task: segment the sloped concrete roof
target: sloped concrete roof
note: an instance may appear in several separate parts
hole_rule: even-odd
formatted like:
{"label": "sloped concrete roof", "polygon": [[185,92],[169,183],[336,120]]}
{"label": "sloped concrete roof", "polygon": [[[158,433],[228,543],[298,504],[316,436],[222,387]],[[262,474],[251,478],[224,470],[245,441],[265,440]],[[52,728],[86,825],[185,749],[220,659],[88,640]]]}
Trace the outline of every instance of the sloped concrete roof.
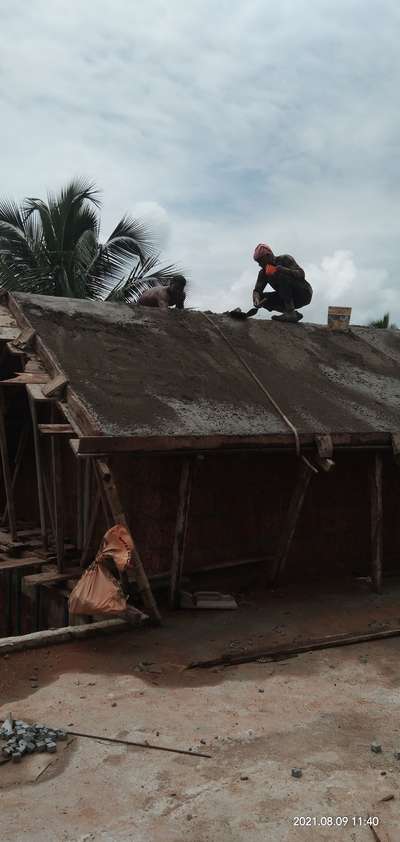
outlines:
{"label": "sloped concrete roof", "polygon": [[[17,294],[15,300],[68,377],[71,386],[105,436],[226,436],[249,437],[288,434],[287,426],[215,328],[197,311],[160,311],[141,307]],[[331,332],[324,326],[308,324],[286,325],[259,318],[236,321],[226,315],[210,314],[210,318],[221,329],[301,434],[332,433],[397,432],[400,427],[400,331],[353,327],[349,332]]]}

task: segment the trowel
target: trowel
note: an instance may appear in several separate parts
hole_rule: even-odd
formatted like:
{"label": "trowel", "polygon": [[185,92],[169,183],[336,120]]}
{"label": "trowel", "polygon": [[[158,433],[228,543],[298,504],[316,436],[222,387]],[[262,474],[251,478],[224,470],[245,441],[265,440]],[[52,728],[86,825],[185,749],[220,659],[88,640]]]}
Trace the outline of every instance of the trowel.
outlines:
{"label": "trowel", "polygon": [[232,311],[228,311],[228,313],[231,317],[236,319],[243,320],[248,318],[254,316],[263,305],[266,299],[263,299],[258,306],[254,306],[246,312],[242,312],[241,308],[236,308]]}

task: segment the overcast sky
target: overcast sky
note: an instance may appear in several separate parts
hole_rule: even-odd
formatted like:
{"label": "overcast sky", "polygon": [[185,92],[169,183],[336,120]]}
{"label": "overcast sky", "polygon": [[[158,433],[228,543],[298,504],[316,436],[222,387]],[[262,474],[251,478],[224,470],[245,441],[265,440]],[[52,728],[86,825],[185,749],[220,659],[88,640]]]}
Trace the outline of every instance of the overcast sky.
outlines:
{"label": "overcast sky", "polygon": [[291,253],[306,270],[315,298],[305,313],[308,320],[325,321],[328,304],[353,306],[353,322],[362,323],[387,311],[400,323],[398,236],[400,222],[399,171],[400,7],[398,0],[246,0],[92,0],[0,1],[1,21],[0,38],[1,192],[18,200],[27,195],[42,196],[77,174],[92,178],[103,190],[104,233],[108,233],[125,211],[150,218],[163,246],[165,259],[180,263],[190,278],[189,306],[215,310],[249,305],[257,269],[251,254],[258,241],[269,242],[276,253]]}

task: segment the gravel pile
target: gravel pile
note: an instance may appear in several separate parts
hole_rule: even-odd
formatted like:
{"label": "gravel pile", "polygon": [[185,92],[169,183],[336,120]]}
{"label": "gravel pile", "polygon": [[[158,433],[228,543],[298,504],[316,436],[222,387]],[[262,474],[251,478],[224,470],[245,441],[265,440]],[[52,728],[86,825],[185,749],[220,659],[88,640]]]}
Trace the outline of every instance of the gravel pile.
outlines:
{"label": "gravel pile", "polygon": [[34,724],[29,724],[22,720],[13,720],[12,714],[10,714],[0,727],[0,737],[5,743],[2,748],[2,756],[16,762],[20,762],[23,756],[29,754],[36,752],[46,752],[53,753],[57,751],[57,740],[67,740],[67,732],[60,729],[53,729],[44,725]]}

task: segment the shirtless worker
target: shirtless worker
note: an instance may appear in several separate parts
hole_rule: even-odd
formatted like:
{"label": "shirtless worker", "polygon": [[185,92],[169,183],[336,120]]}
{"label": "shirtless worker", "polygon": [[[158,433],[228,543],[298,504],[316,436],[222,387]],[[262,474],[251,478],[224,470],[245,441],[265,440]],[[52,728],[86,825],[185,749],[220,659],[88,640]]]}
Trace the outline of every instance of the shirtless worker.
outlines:
{"label": "shirtless worker", "polygon": [[186,279],[181,275],[176,275],[168,285],[157,284],[157,286],[149,288],[142,293],[137,301],[137,304],[152,307],[157,307],[163,309],[167,309],[174,306],[178,309],[184,309],[185,293]]}
{"label": "shirtless worker", "polygon": [[[299,313],[296,308],[304,306],[310,303],[313,293],[311,285],[306,281],[304,271],[296,262],[293,257],[286,255],[275,256],[269,246],[265,244],[258,244],[252,257],[261,266],[253,294],[253,302],[255,307],[262,307],[270,311],[279,311],[282,315],[271,317],[275,320],[295,323],[303,319],[303,314]],[[274,292],[263,293],[267,283],[273,288]]]}

